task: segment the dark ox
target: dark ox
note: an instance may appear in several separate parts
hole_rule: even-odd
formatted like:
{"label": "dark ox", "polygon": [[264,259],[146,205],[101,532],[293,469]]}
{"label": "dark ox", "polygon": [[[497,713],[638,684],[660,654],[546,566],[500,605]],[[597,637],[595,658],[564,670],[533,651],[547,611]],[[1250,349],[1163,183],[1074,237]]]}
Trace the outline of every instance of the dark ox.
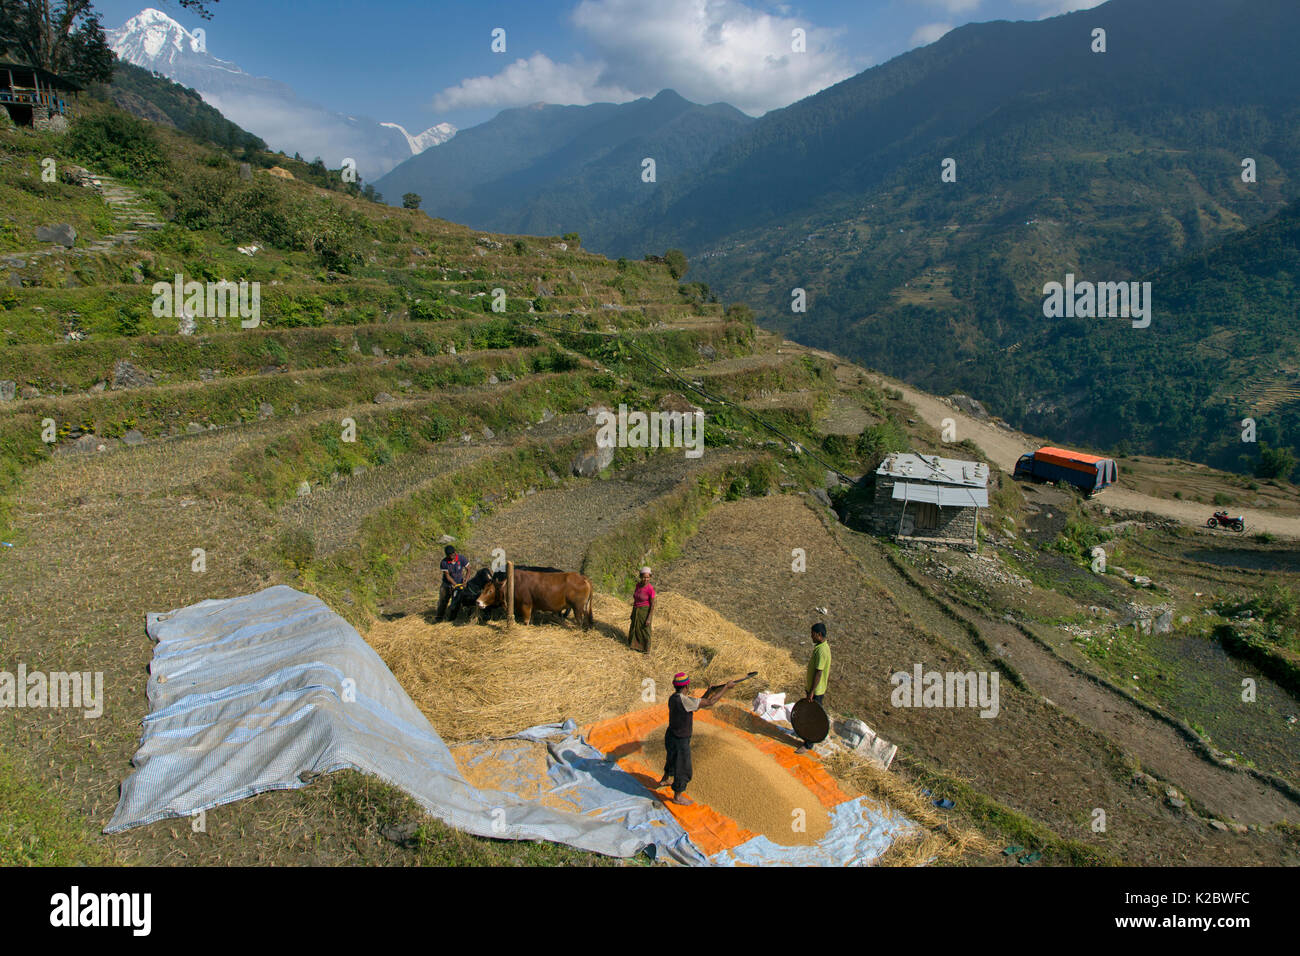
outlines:
{"label": "dark ox", "polygon": [[[584,575],[571,572],[547,572],[533,571],[516,567],[514,573],[514,614],[522,616],[524,624],[531,624],[533,611],[563,614],[569,610],[573,611],[575,620],[587,628],[593,623],[592,601],[593,585]],[[506,583],[503,574],[495,575],[484,584],[476,602],[477,606],[484,610],[504,604]]]}

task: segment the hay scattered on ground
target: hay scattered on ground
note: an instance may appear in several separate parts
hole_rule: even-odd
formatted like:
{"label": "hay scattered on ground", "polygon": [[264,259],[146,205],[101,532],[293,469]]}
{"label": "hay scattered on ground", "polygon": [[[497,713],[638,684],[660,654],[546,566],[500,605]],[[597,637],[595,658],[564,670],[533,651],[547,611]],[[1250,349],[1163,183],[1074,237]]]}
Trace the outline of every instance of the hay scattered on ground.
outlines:
{"label": "hay scattered on ground", "polygon": [[997,848],[980,833],[953,824],[925,798],[898,776],[864,759],[842,752],[832,756],[827,762],[827,769],[841,785],[850,784],[864,794],[902,812],[921,827],[895,839],[883,855],[875,862],[875,866],[917,866],[938,863],[978,862],[996,853]]}
{"label": "hay scattered on ground", "polygon": [[[734,731],[696,721],[691,746],[693,777],[686,791],[691,798],[708,806],[747,829],[764,836],[776,844],[790,846],[816,844],[829,829],[829,815],[814,793],[775,760]],[[662,768],[665,761],[664,732],[659,727],[642,742],[642,758],[651,768]],[[803,826],[803,830],[795,830],[796,821]]]}
{"label": "hay scattered on ground", "polygon": [[643,655],[625,646],[631,603],[603,594],[594,595],[595,626],[586,632],[571,622],[506,626],[500,618],[487,623],[434,624],[417,614],[375,624],[365,636],[439,733],[450,742],[505,736],[532,725],[574,718],[581,726],[668,699],[673,674],[688,671],[697,689],[757,670],[759,675],[736,690],[737,699],[750,699],[760,690],[797,691],[804,669],[785,651],[769,645],[707,607],[674,593],[660,594],[654,617],[651,650]]}

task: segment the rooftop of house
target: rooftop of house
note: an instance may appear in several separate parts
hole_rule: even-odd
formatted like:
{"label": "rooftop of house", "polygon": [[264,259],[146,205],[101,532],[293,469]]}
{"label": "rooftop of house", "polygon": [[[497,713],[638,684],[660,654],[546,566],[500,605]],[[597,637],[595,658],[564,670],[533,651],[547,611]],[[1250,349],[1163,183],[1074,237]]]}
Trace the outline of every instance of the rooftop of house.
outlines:
{"label": "rooftop of house", "polygon": [[68,91],[79,91],[84,88],[76,82],[38,67],[7,62],[0,62],[0,87],[31,88],[38,84],[46,88]]}
{"label": "rooftop of house", "polygon": [[986,487],[990,475],[987,463],[953,459],[909,453],[894,453],[887,456],[876,471],[877,475],[949,485],[972,487]]}

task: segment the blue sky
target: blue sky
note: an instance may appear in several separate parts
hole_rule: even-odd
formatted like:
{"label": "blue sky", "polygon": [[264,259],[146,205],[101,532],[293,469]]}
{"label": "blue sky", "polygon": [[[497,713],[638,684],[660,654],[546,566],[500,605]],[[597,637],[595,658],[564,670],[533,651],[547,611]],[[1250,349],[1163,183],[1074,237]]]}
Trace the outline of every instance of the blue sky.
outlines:
{"label": "blue sky", "polygon": [[[375,0],[366,3],[337,0],[219,0],[206,24],[172,0],[97,0],[105,28],[115,28],[148,5],[163,10],[187,28],[205,27],[209,52],[250,72],[286,82],[304,97],[342,112],[401,123],[414,132],[444,120],[466,129],[506,108],[541,101],[568,104],[632,99],[668,87],[697,102],[727,101],[753,115],[783,106],[936,38],[949,28],[976,21],[1033,19],[1096,6],[1100,0],[809,0],[789,3],[746,0]],[[797,27],[807,31],[806,53],[792,53],[790,34]],[[493,28],[505,29],[506,52],[494,53],[490,48]]]}

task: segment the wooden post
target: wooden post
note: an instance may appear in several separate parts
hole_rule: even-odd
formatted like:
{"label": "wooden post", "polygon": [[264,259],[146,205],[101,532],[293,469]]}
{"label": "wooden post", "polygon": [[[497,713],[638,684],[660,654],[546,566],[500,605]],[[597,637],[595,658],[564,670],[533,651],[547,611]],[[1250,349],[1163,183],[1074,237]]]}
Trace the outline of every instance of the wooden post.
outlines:
{"label": "wooden post", "polygon": [[513,562],[507,561],[506,566],[506,591],[505,598],[506,620],[506,628],[511,628],[514,622],[514,567]]}

